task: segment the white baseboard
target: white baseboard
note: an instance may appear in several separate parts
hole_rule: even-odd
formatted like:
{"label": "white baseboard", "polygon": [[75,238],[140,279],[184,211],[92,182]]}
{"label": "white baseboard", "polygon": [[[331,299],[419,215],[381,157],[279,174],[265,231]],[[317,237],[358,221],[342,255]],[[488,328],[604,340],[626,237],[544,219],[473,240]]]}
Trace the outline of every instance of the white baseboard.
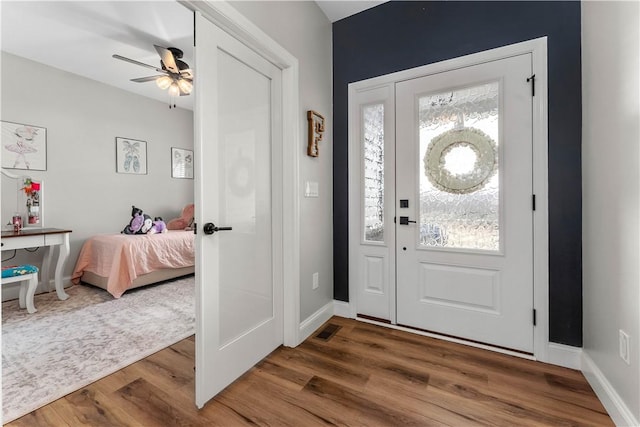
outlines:
{"label": "white baseboard", "polygon": [[334,312],[334,303],[335,302],[331,301],[317,311],[306,319],[302,321],[299,327],[298,341],[301,343],[305,340],[315,331],[320,327],[333,316]]}
{"label": "white baseboard", "polygon": [[577,370],[582,370],[582,348],[549,342],[547,350],[547,363],[556,365]]}
{"label": "white baseboard", "polygon": [[333,301],[334,307],[333,314],[337,316],[346,318],[350,318],[350,310],[349,303],[343,301],[335,300]]}
{"label": "white baseboard", "polygon": [[629,427],[640,426],[640,422],[629,409],[605,376],[599,368],[586,352],[582,351],[582,372],[617,427]]}

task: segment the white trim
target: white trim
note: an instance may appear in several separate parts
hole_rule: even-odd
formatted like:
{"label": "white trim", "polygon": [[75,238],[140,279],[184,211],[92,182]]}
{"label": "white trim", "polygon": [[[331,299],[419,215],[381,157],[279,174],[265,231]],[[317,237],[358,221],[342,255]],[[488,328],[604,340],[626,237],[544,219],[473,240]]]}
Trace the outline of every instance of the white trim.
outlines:
{"label": "white trim", "polygon": [[298,85],[299,67],[298,60],[275,41],[225,1],[216,1],[178,0],[190,10],[199,11],[202,15],[229,34],[258,53],[282,70],[282,89],[283,153],[282,224],[287,224],[283,228],[283,238],[284,346],[296,347],[301,341],[298,328],[300,315],[300,291],[299,287],[300,267],[300,219],[299,164],[300,160],[299,125],[299,90]]}
{"label": "white trim", "polygon": [[334,312],[334,302],[330,301],[302,322],[299,327],[299,336],[303,342],[307,338],[312,334],[333,316]]}
{"label": "white trim", "polygon": [[334,300],[333,302],[334,306],[333,313],[336,316],[347,318],[351,318],[350,307],[349,303],[344,301]]}
{"label": "white trim", "polygon": [[528,42],[529,50],[532,54],[533,72],[536,76],[535,82],[536,94],[533,99],[533,192],[536,196],[536,209],[534,213],[534,259],[533,263],[534,281],[534,307],[537,312],[537,324],[534,328],[534,353],[537,359],[544,362],[549,362],[547,351],[549,343],[549,249],[548,236],[549,232],[548,219],[548,83],[547,60],[547,38],[543,37]]}
{"label": "white trim", "polygon": [[582,348],[549,342],[547,351],[548,363],[576,370],[581,370],[582,366]]}
{"label": "white trim", "polygon": [[[349,112],[352,113],[353,105],[351,99],[357,92],[407,80],[528,53],[532,54],[532,72],[535,76],[536,92],[533,98],[533,191],[536,196],[536,208],[533,221],[534,259],[533,263],[534,279],[534,307],[537,311],[537,325],[534,329],[534,354],[536,359],[545,362],[549,362],[549,313],[548,286],[549,276],[548,253],[548,88],[547,53],[547,36],[535,39],[423,66],[349,84],[348,90],[349,98]],[[350,256],[350,286],[349,293],[351,317],[356,317],[357,309],[353,290],[353,268],[357,268],[357,264],[352,264]],[[349,189],[355,189],[356,182],[359,178],[358,169],[352,169],[350,163]],[[350,129],[349,148],[349,158],[358,151]],[[353,252],[351,246],[359,243],[350,231],[349,253]],[[351,220],[354,197],[350,197],[350,224],[358,224]]]}
{"label": "white trim", "polygon": [[626,405],[622,398],[618,394],[615,389],[609,382],[606,377],[591,358],[589,356],[587,351],[582,351],[582,371],[584,375],[616,426],[640,426],[640,420],[637,420],[630,409]]}
{"label": "white trim", "polygon": [[[361,130],[354,128],[353,123],[360,123],[359,116],[359,110],[360,106],[356,99],[357,90],[355,84],[348,84],[348,193],[349,197],[348,206],[348,260],[349,270],[348,275],[349,279],[348,283],[349,313],[349,318],[355,318],[357,315],[357,295],[360,271],[359,257],[361,241],[360,236],[361,218],[360,220],[361,208],[361,204],[360,200],[361,196],[361,178],[362,174],[360,160],[360,142],[358,136]],[[358,120],[355,119],[357,113]]]}

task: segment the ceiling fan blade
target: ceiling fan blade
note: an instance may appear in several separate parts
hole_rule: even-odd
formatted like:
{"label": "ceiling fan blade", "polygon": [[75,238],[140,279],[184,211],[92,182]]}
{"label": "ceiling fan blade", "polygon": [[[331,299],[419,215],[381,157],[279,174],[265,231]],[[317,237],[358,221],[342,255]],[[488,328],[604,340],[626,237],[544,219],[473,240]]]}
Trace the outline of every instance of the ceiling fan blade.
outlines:
{"label": "ceiling fan blade", "polygon": [[117,59],[137,65],[152,69],[153,69],[159,72],[166,73],[166,71],[151,65],[146,64],[132,59],[128,58],[115,54],[111,56],[116,59]]}
{"label": "ceiling fan blade", "polygon": [[160,56],[162,62],[168,70],[174,73],[179,73],[180,71],[176,63],[172,52],[166,48],[157,45],[153,45]]}
{"label": "ceiling fan blade", "polygon": [[160,76],[155,76],[143,77],[139,78],[131,79],[131,81],[136,82],[145,82],[154,81],[158,79],[160,77],[164,77],[159,75]]}
{"label": "ceiling fan blade", "polygon": [[193,79],[193,73],[191,69],[180,70],[180,74],[182,77],[183,78],[191,80]]}

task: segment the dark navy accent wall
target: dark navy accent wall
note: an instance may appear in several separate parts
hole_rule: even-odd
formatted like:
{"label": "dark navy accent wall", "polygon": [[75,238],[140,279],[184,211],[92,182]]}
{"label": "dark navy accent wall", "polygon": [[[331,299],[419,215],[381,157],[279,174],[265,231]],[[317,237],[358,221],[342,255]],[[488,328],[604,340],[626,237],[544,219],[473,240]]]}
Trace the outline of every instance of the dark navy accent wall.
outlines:
{"label": "dark navy accent wall", "polygon": [[544,36],[548,36],[549,108],[549,257],[550,341],[575,346],[582,346],[581,183],[581,15],[579,2],[539,1],[534,2],[508,1],[486,2],[481,1],[409,2],[393,1],[333,23],[334,117],[334,297],[348,302],[348,84],[365,79]]}

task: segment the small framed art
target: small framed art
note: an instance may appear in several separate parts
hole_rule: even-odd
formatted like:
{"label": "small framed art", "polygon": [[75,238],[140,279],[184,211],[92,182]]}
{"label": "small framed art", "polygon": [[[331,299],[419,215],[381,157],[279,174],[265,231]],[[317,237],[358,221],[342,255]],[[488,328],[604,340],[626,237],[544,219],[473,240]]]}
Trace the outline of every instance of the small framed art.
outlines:
{"label": "small framed art", "polygon": [[193,151],[185,149],[171,147],[171,156],[172,178],[180,178],[193,179]]}
{"label": "small framed art", "polygon": [[120,137],[116,137],[116,173],[133,174],[147,174],[147,145],[146,141],[143,141]]}
{"label": "small framed art", "polygon": [[43,171],[47,170],[47,129],[42,127],[17,123],[2,121],[1,126],[2,162],[2,168],[29,170],[38,170]]}

